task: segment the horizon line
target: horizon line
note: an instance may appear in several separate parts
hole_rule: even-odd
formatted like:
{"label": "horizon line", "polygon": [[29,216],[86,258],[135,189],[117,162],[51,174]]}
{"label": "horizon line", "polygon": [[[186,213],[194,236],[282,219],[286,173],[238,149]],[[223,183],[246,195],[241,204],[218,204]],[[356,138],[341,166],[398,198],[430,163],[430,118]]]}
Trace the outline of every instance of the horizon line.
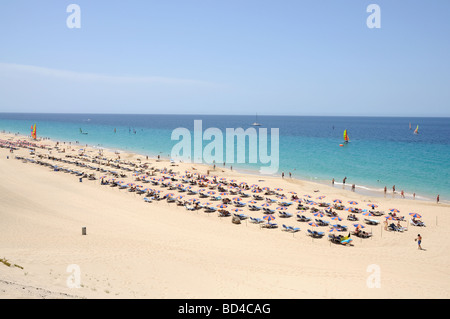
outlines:
{"label": "horizon line", "polygon": [[[79,115],[170,115],[193,116],[256,116],[253,114],[222,114],[200,113],[95,113],[61,112],[4,112],[0,111],[0,114],[56,114]],[[375,117],[407,118],[450,118],[450,115],[446,116],[430,115],[431,116],[421,115],[415,115],[411,116],[397,115],[331,115],[297,114],[257,114],[262,117],[273,116],[277,116],[281,117],[285,116],[306,117],[370,117],[377,118]]]}

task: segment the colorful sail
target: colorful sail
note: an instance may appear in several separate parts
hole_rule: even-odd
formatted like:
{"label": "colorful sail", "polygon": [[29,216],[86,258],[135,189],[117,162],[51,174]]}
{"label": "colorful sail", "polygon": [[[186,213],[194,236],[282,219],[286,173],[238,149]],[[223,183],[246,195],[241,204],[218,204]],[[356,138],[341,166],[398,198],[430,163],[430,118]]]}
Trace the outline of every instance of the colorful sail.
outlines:
{"label": "colorful sail", "polygon": [[418,127],[418,124],[415,130],[414,129],[414,134],[418,134],[419,125]]}
{"label": "colorful sail", "polygon": [[347,132],[347,130],[344,130],[344,134],[343,135],[345,143],[346,142],[350,141],[349,140]]}
{"label": "colorful sail", "polygon": [[35,141],[36,139],[36,124],[35,124],[31,126],[31,136]]}

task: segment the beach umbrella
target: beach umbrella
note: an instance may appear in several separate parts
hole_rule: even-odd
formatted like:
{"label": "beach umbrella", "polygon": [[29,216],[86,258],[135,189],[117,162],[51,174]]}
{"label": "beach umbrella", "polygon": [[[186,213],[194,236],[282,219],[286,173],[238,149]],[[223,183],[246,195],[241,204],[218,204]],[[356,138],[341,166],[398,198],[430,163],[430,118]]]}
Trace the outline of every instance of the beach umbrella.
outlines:
{"label": "beach umbrella", "polygon": [[214,191],[210,191],[208,192],[207,193],[207,194],[212,195],[216,194],[216,192]]}
{"label": "beach umbrella", "polygon": [[249,204],[257,204],[257,201],[253,200],[252,200],[247,203]]}
{"label": "beach umbrella", "polygon": [[262,190],[267,191],[271,190],[270,189],[269,187],[263,187]]}
{"label": "beach umbrella", "polygon": [[282,200],[283,199],[287,199],[287,197],[283,196],[277,196],[277,198]]}
{"label": "beach umbrella", "polygon": [[197,191],[199,192],[203,192],[207,189],[202,188]]}
{"label": "beach umbrella", "polygon": [[374,216],[372,213],[368,212],[364,212],[363,215],[366,216]]}
{"label": "beach umbrella", "polygon": [[353,205],[357,205],[359,203],[355,201],[348,201],[349,204]]}
{"label": "beach umbrella", "polygon": [[354,227],[359,228],[357,227],[361,228],[365,228],[365,226],[361,224],[357,223],[358,224],[353,224]]}
{"label": "beach umbrella", "polygon": [[339,199],[336,199],[332,201],[335,203],[341,203],[343,202]]}
{"label": "beach umbrella", "polygon": [[216,207],[221,208],[225,208],[229,207],[225,204],[219,204],[217,205],[216,206]]}
{"label": "beach umbrella", "polygon": [[394,208],[389,210],[392,212],[398,213],[401,211],[399,210]]}
{"label": "beach umbrella", "polygon": [[226,192],[222,192],[218,194],[222,196],[228,195],[228,193]]}
{"label": "beach umbrella", "polygon": [[242,182],[238,185],[248,185],[248,183],[244,182]]}
{"label": "beach umbrella", "polygon": [[379,206],[375,204],[368,204],[366,205],[373,208],[377,208]]}
{"label": "beach umbrella", "polygon": [[307,223],[311,226],[314,227],[319,227],[319,225],[318,224],[314,222]]}
{"label": "beach umbrella", "polygon": [[269,222],[272,220],[276,219],[275,218],[272,214],[268,214],[263,217],[263,218]]}
{"label": "beach umbrella", "polygon": [[238,181],[234,179],[233,179],[229,181],[231,182],[229,183],[236,183]]}
{"label": "beach umbrella", "polygon": [[264,207],[268,207],[272,204],[270,203],[264,203],[260,206]]}
{"label": "beach umbrella", "polygon": [[283,189],[281,188],[275,188],[276,191],[283,191]]}
{"label": "beach umbrella", "polygon": [[261,191],[262,190],[256,188],[251,191],[254,193],[260,193]]}
{"label": "beach umbrella", "polygon": [[333,227],[328,231],[331,232],[339,232],[339,229],[335,227]]}
{"label": "beach umbrella", "polygon": [[241,212],[244,210],[237,208],[236,208],[231,211],[237,212]]}
{"label": "beach umbrella", "polygon": [[394,217],[393,217],[389,215],[390,216],[385,216],[386,220],[394,220]]}
{"label": "beach umbrella", "polygon": [[315,215],[314,216],[318,217],[322,217],[325,215],[319,212],[317,212],[313,214]]}
{"label": "beach umbrella", "polygon": [[324,196],[320,196],[316,198],[318,199],[322,199],[326,197],[327,196],[322,195]]}
{"label": "beach umbrella", "polygon": [[298,194],[294,191],[289,191],[291,192],[287,192],[294,195]]}
{"label": "beach umbrella", "polygon": [[232,199],[232,200],[236,201],[240,201],[243,200],[239,197],[235,197],[233,198]]}
{"label": "beach umbrella", "polygon": [[339,217],[339,216],[335,216],[330,218],[333,220],[343,221],[341,220],[343,219]]}
{"label": "beach umbrella", "polygon": [[177,199],[181,199],[184,198],[184,195],[181,195],[177,196]]}
{"label": "beach umbrella", "polygon": [[313,205],[317,205],[318,203],[313,201],[309,201],[308,204]]}
{"label": "beach umbrella", "polygon": [[356,211],[355,210],[354,208],[348,207],[349,208],[345,208],[344,210],[352,212]]}
{"label": "beach umbrella", "polygon": [[279,210],[287,210],[287,207],[280,206],[275,209]]}
{"label": "beach umbrella", "polygon": [[414,218],[420,218],[423,217],[419,214],[415,213],[409,213],[409,215],[410,215]]}

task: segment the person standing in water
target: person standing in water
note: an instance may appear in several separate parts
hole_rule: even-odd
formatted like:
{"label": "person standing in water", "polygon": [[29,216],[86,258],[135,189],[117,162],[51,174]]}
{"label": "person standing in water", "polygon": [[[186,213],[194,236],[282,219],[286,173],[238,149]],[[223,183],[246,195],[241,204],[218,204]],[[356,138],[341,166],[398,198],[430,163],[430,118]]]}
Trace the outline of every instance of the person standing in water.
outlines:
{"label": "person standing in water", "polygon": [[438,193],[436,200],[438,205],[440,199],[439,196],[439,194]]}

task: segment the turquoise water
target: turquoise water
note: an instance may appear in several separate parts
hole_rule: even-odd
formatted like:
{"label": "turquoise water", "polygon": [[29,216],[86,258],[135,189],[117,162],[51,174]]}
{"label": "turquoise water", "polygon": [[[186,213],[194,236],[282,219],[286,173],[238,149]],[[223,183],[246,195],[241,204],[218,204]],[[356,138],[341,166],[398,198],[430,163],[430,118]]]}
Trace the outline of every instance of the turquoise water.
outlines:
{"label": "turquoise water", "polygon": [[[386,185],[389,192],[394,184],[398,191],[403,190],[408,194],[415,192],[418,196],[434,199],[438,193],[442,200],[450,200],[450,118],[324,117],[315,117],[259,116],[257,121],[263,124],[260,128],[270,128],[275,128],[279,128],[279,169],[277,174],[292,172],[292,177],[325,182],[329,182],[333,177],[339,184],[346,175],[348,184],[355,184],[360,188],[381,191]],[[0,113],[0,130],[30,135],[30,126],[36,122],[38,137],[47,137],[60,141],[78,141],[82,144],[135,152],[145,155],[170,157],[172,148],[178,141],[171,141],[172,131],[180,126],[193,131],[194,120],[202,120],[203,130],[215,127],[225,133],[226,128],[240,128],[247,129],[255,120],[254,116],[172,115],[116,115],[94,114],[24,114]],[[246,164],[226,163],[227,167],[257,172],[264,163],[248,163],[248,155]],[[350,144],[340,147],[344,129],[348,129]],[[412,134],[415,126],[419,124],[419,135]],[[80,134],[80,128],[89,134]],[[202,145],[206,145],[211,141],[204,141]],[[224,161],[217,161],[219,167]],[[409,122],[413,127],[409,131]]]}

